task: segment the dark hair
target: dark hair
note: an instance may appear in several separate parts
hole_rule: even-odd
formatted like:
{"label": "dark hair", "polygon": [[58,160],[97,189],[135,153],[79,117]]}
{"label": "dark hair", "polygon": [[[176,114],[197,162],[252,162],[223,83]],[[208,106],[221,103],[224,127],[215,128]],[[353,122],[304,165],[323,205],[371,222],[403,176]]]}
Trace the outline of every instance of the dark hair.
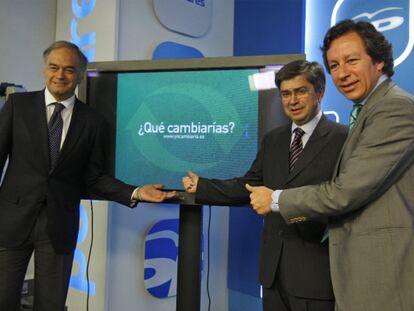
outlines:
{"label": "dark hair", "polygon": [[324,71],[322,67],[319,63],[315,62],[311,62],[304,60],[297,60],[289,63],[284,66],[277,72],[275,80],[277,86],[279,89],[282,81],[283,81],[292,79],[300,75],[304,76],[308,82],[312,84],[315,90],[315,92],[320,93],[324,91],[325,87],[325,76]]}
{"label": "dark hair", "polygon": [[331,44],[334,40],[351,32],[357,33],[364,43],[367,54],[370,56],[374,64],[384,62],[384,66],[382,70],[383,73],[390,77],[395,73],[393,69],[394,65],[392,47],[391,43],[387,40],[381,32],[377,31],[375,27],[371,23],[362,21],[357,22],[347,19],[338,23],[329,29],[325,36],[321,49],[323,53],[323,57],[326,70],[330,73],[329,65],[327,59],[327,52],[329,49]]}
{"label": "dark hair", "polygon": [[83,75],[86,69],[88,61],[86,57],[79,48],[78,46],[70,42],[61,40],[63,41],[57,41],[51,44],[43,53],[43,57],[45,64],[47,61],[47,59],[49,55],[53,50],[61,48],[67,48],[72,49],[77,55],[79,60],[80,68],[79,66],[80,74],[81,75]]}

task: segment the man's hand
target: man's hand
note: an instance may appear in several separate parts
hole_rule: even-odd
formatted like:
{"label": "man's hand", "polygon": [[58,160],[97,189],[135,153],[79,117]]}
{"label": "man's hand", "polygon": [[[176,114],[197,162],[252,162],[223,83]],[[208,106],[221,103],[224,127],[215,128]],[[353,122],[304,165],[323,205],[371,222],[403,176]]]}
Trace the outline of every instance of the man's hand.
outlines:
{"label": "man's hand", "polygon": [[140,201],[155,202],[161,202],[165,200],[166,199],[172,198],[176,196],[176,191],[168,191],[170,192],[161,191],[164,186],[161,184],[148,184],[150,185],[145,185],[140,188],[137,192],[136,197],[133,198]]}
{"label": "man's hand", "polygon": [[191,171],[188,171],[188,175],[183,177],[182,180],[183,185],[186,192],[190,193],[194,193],[197,191],[197,187],[199,178],[199,176]]}
{"label": "man's hand", "polygon": [[273,190],[264,186],[259,186],[255,187],[248,184],[246,184],[246,188],[250,193],[250,203],[257,214],[264,215],[269,213],[273,210],[271,210],[272,196]]}

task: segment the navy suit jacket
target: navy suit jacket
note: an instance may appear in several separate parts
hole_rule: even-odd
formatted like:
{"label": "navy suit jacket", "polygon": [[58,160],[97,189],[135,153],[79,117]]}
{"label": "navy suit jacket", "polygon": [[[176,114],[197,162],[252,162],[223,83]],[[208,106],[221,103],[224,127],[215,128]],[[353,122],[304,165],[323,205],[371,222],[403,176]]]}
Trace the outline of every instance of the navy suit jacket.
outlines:
{"label": "navy suit jacket", "polygon": [[48,219],[48,231],[56,253],[69,253],[75,249],[79,224],[79,205],[82,194],[88,191],[107,199],[129,206],[134,187],[117,180],[106,174],[103,169],[104,157],[103,149],[104,145],[105,122],[93,109],[76,99],[74,105],[71,122],[55,168],[50,170],[49,158],[48,135],[44,91],[12,94],[0,112],[0,174],[3,170],[8,157],[8,164],[3,181],[0,187],[0,247],[17,247],[29,236],[40,209],[46,208]]}
{"label": "navy suit jacket", "polygon": [[[331,179],[339,153],[347,135],[347,128],[342,125],[332,122],[323,115],[291,172],[289,172],[289,153],[291,138],[291,124],[277,128],[266,134],[256,158],[248,172],[243,177],[226,180],[211,180],[200,178],[197,189],[196,200],[201,203],[226,205],[245,204],[250,202],[249,194],[245,187],[246,182],[252,185],[263,185],[273,189],[284,189],[323,182]],[[333,295],[329,270],[328,243],[320,243],[326,224],[319,222],[312,222],[288,225],[279,213],[270,213],[264,217],[264,223],[261,248],[259,277],[261,284],[265,287],[271,287],[274,283],[276,272],[279,268],[282,280],[290,294],[301,297],[315,299],[334,299]]]}

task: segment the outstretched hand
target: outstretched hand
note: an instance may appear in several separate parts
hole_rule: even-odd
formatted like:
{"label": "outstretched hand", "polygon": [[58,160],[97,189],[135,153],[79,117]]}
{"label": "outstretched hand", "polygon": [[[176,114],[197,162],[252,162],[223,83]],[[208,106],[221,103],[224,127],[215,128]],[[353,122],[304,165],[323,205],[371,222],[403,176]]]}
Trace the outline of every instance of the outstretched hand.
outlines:
{"label": "outstretched hand", "polygon": [[191,171],[188,171],[188,175],[183,177],[182,180],[183,185],[186,192],[190,193],[194,193],[197,191],[197,187],[199,179],[199,176]]}
{"label": "outstretched hand", "polygon": [[273,190],[264,186],[252,186],[248,184],[246,184],[246,188],[250,193],[250,203],[257,214],[264,215],[269,213],[273,210],[271,210],[272,196]]}
{"label": "outstretched hand", "polygon": [[164,186],[161,184],[149,184],[141,187],[138,191],[137,198],[139,201],[156,202],[161,202],[167,199],[172,198],[176,196],[176,191],[162,191],[162,190]]}

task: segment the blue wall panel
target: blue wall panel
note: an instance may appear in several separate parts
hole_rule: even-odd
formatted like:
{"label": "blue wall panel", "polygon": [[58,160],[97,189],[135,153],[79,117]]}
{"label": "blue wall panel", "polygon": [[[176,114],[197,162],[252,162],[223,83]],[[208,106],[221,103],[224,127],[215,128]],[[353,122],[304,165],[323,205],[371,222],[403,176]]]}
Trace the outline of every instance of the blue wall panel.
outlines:
{"label": "blue wall panel", "polygon": [[234,42],[234,56],[253,55],[286,54],[299,53],[303,53],[304,49],[304,26],[305,0],[235,0]]}
{"label": "blue wall panel", "polygon": [[[304,53],[305,0],[235,0],[234,33],[234,56],[282,54],[297,54]],[[229,311],[250,311],[261,310],[260,285],[258,281],[258,270],[260,243],[263,219],[261,216],[257,216],[253,210],[245,208],[230,208],[229,234],[228,273],[229,301]]]}

